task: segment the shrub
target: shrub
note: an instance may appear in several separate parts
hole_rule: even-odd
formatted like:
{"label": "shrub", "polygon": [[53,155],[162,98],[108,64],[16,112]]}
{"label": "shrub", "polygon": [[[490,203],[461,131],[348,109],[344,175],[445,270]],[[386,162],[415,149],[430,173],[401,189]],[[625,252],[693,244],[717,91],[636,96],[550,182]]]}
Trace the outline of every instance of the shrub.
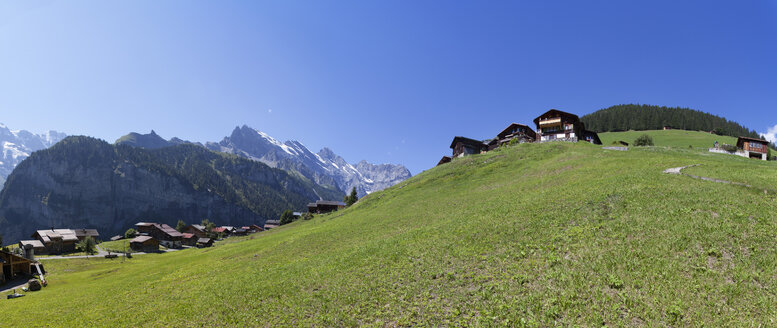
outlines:
{"label": "shrub", "polygon": [[280,218],[280,225],[284,225],[292,222],[296,219],[294,216],[292,211],[291,210],[287,210],[283,212]]}
{"label": "shrub", "polygon": [[309,220],[313,219],[313,214],[308,212],[304,213],[303,213],[301,217],[302,217],[303,220]]}
{"label": "shrub", "polygon": [[611,274],[607,276],[607,283],[610,288],[617,289],[622,289],[624,285],[624,282],[618,276]]}
{"label": "shrub", "polygon": [[644,134],[640,136],[634,141],[634,146],[654,146],[653,138],[646,134]]}
{"label": "shrub", "polygon": [[135,229],[131,228],[125,232],[124,237],[128,239],[130,238],[134,238],[136,236],[136,232]]}
{"label": "shrub", "polygon": [[733,145],[725,144],[724,144],[720,147],[724,150],[728,152],[735,152],[737,151],[737,147]]}
{"label": "shrub", "polygon": [[90,236],[87,236],[81,241],[76,244],[77,248],[84,252],[88,254],[93,254],[97,253],[96,248],[96,243],[94,239]]}

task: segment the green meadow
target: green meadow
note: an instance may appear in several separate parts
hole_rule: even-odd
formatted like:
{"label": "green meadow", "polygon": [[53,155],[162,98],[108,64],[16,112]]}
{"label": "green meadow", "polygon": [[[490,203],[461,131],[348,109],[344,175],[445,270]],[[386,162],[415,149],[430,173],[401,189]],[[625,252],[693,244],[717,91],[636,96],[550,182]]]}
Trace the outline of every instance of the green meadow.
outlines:
{"label": "green meadow", "polygon": [[652,130],[650,131],[637,131],[609,132],[599,133],[599,136],[604,146],[610,146],[613,142],[624,141],[631,145],[640,135],[647,134],[653,138],[655,146],[694,148],[712,148],[717,140],[721,145],[724,144],[736,145],[737,138],[726,136],[722,136],[700,131],[672,130]]}
{"label": "green meadow", "polygon": [[[87,327],[124,326],[138,327],[395,326],[719,326],[752,327],[777,325],[777,223],[775,194],[758,189],[777,182],[777,164],[690,149],[708,147],[712,142],[699,136],[683,140],[683,131],[654,131],[657,147],[637,147],[625,152],[605,150],[586,143],[521,144],[480,155],[468,156],[426,171],[387,190],[370,194],[348,209],[201,249],[137,256],[132,259],[78,259],[45,261],[50,286],[17,300],[0,299],[1,326]],[[662,173],[665,169],[694,164],[693,174],[752,183],[753,188],[717,183]],[[640,133],[601,134],[605,146],[617,139],[631,143]]]}

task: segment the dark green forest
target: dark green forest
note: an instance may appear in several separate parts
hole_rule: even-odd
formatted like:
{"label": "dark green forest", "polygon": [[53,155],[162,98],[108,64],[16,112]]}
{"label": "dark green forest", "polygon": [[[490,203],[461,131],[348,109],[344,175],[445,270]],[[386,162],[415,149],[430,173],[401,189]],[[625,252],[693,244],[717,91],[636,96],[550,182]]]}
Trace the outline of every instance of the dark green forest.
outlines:
{"label": "dark green forest", "polygon": [[760,138],[758,133],[739,124],[719,116],[688,108],[657,106],[653,105],[623,104],[603,109],[581,117],[587,129],[597,132],[612,132],[634,130],[659,130],[666,126],[676,129],[712,132],[717,134],[736,137],[743,136],[755,138]]}

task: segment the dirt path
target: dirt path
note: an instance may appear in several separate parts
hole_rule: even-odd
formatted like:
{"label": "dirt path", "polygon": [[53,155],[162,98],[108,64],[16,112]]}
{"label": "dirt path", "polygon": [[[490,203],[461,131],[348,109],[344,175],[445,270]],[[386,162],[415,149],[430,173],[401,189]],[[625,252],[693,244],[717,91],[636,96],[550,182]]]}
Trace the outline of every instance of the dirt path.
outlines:
{"label": "dirt path", "polygon": [[[736,182],[705,177],[698,176],[685,173],[682,173],[682,170],[691,167],[699,166],[702,164],[695,164],[681,167],[671,168],[664,170],[664,173],[671,174],[675,174],[682,175],[701,180],[719,183],[736,185],[741,186],[752,188],[752,186],[747,184]],[[766,190],[763,191],[766,192]]]}

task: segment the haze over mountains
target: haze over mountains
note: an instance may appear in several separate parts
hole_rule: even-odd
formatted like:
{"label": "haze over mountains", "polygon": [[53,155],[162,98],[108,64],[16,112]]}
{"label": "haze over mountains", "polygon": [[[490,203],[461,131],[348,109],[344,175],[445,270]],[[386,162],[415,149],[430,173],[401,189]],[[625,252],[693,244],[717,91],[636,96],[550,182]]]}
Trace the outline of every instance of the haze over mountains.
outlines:
{"label": "haze over mountains", "polygon": [[24,130],[12,130],[0,122],[0,149],[2,153],[0,157],[0,186],[4,183],[6,178],[20,162],[29,156],[32,152],[50,147],[67,136],[63,132],[51,131],[41,134],[37,134]]}
{"label": "haze over mountains", "polygon": [[[204,145],[196,143],[214,151],[233,154],[261,162],[273,167],[296,172],[322,186],[334,187],[346,193],[355,187],[360,197],[375,191],[384,189],[411,177],[408,169],[401,165],[391,164],[372,164],[363,160],[353,166],[326,146],[317,153],[311,152],[308,148],[298,141],[289,141],[281,142],[262,132],[245,125],[234,129],[231,135],[218,142],[208,142]],[[137,147],[153,149],[191,142],[175,138],[165,140],[153,131],[148,134],[131,133],[117,140],[116,144],[125,144]]]}

